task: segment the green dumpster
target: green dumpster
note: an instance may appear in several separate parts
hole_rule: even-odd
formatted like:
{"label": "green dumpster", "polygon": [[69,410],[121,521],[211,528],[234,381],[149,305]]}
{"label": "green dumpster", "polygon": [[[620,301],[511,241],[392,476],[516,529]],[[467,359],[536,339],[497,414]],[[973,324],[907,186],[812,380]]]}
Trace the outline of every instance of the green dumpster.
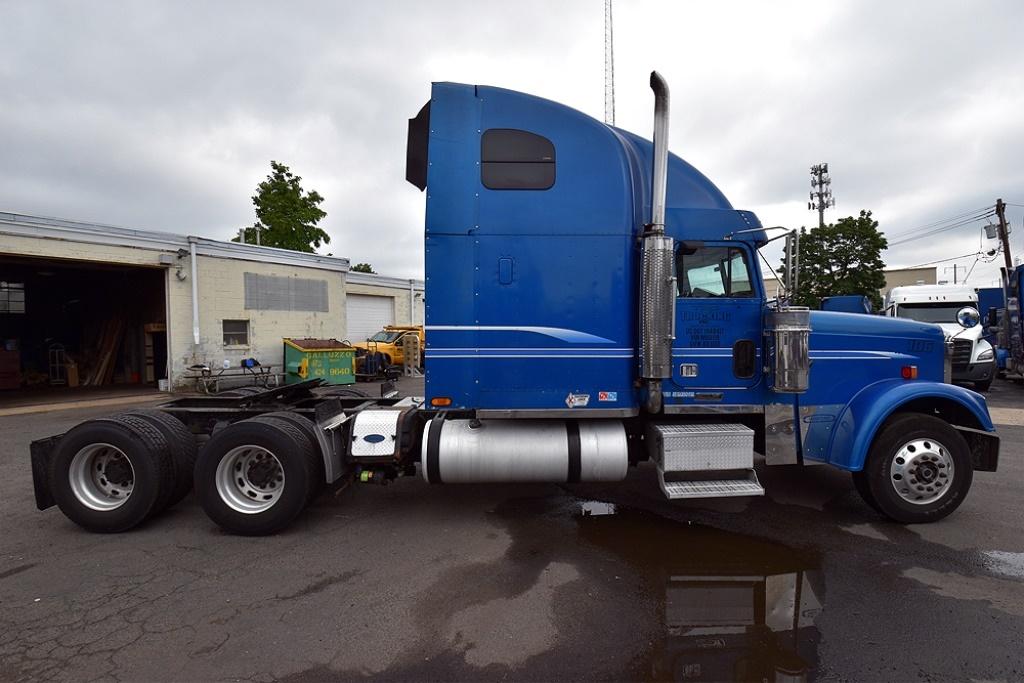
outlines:
{"label": "green dumpster", "polygon": [[316,378],[323,379],[332,384],[351,384],[355,382],[354,364],[355,348],[335,339],[296,339],[284,338],[284,361],[286,377],[286,384],[295,383]]}

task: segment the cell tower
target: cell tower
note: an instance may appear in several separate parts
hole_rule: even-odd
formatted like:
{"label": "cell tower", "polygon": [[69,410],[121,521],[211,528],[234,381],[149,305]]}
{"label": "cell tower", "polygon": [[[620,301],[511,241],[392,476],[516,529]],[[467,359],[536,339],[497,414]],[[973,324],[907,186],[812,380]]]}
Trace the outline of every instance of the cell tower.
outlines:
{"label": "cell tower", "polygon": [[819,227],[824,227],[824,212],[826,208],[836,206],[831,190],[831,180],[827,163],[812,165],[810,172],[812,177],[811,184],[810,200],[808,204],[808,210],[817,210],[819,214]]}
{"label": "cell tower", "polygon": [[605,75],[604,84],[605,106],[605,124],[615,126],[614,71],[613,36],[612,13],[612,0],[605,0]]}

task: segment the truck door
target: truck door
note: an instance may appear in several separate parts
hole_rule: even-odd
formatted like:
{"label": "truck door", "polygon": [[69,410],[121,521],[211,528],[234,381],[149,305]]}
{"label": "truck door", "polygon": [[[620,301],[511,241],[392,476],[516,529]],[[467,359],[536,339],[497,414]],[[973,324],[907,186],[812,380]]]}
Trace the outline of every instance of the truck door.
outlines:
{"label": "truck door", "polygon": [[756,267],[752,267],[752,253],[741,243],[679,242],[676,253],[676,337],[673,347],[673,383],[683,391],[674,391],[674,396],[692,399],[691,392],[700,392],[698,398],[726,403],[743,401],[743,397],[728,390],[743,390],[756,386],[761,380],[762,302]]}

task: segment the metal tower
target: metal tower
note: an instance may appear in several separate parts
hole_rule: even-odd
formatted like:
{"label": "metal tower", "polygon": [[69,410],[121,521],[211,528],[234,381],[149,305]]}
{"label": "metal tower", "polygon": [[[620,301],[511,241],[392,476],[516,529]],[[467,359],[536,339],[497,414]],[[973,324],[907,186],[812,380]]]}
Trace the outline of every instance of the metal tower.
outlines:
{"label": "metal tower", "polygon": [[836,206],[831,190],[831,181],[827,162],[811,166],[811,185],[810,200],[808,204],[808,210],[817,210],[819,217],[819,227],[824,227],[824,212],[826,208]]}
{"label": "metal tower", "polygon": [[604,83],[605,105],[605,123],[614,126],[615,122],[614,72],[613,36],[612,11],[612,0],[605,0],[605,76]]}

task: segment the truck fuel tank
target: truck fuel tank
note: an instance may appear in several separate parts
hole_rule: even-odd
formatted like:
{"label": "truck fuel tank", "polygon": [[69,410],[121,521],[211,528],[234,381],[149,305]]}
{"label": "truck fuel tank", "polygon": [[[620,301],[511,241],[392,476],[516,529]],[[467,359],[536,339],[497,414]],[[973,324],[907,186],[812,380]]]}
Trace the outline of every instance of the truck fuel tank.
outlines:
{"label": "truck fuel tank", "polygon": [[421,474],[429,483],[561,482],[600,481],[619,481],[625,477],[628,465],[627,440],[623,423],[614,420],[501,420],[432,419],[426,424],[421,449]]}

